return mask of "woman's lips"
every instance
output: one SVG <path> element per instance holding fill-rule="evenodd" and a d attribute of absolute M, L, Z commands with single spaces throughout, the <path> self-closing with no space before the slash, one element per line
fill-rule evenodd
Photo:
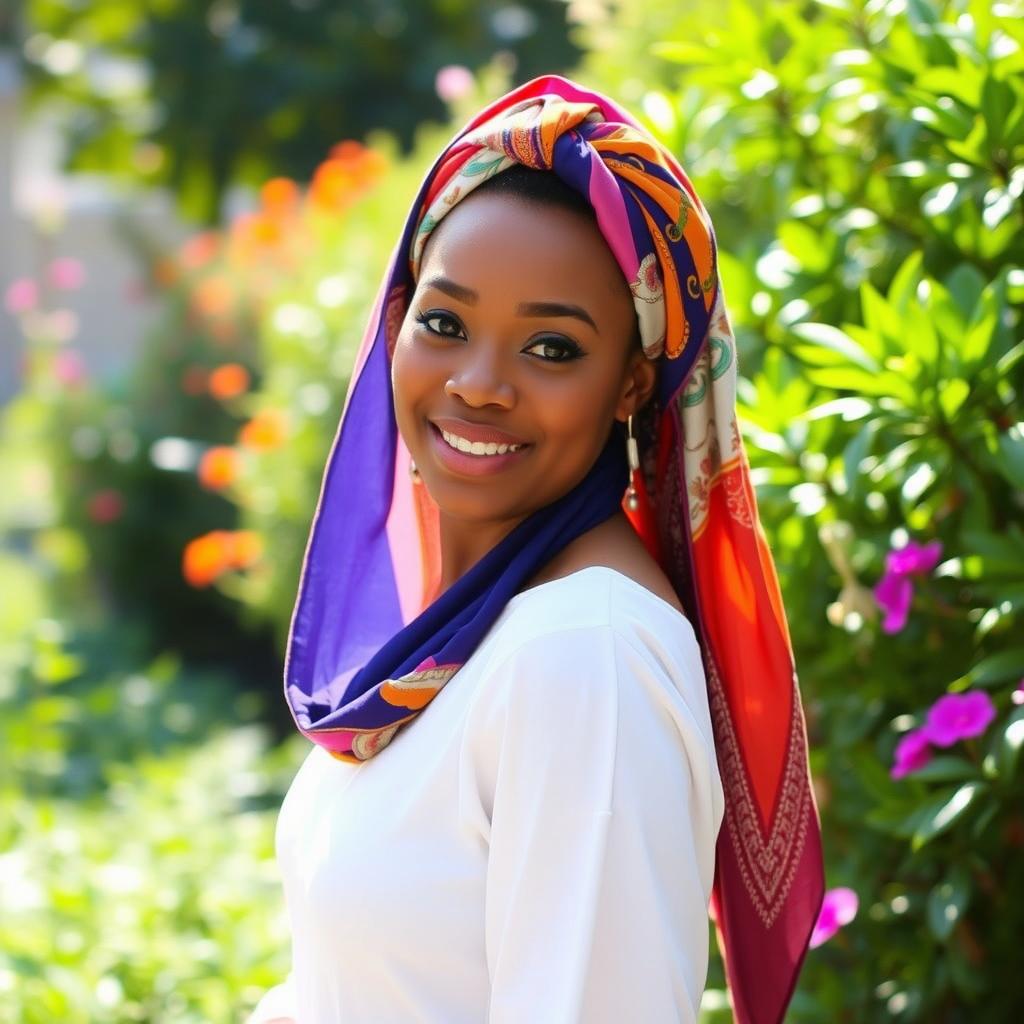
<path fill-rule="evenodd" d="M 522 458 L 530 451 L 533 445 L 527 445 L 517 451 L 498 455 L 475 455 L 463 452 L 451 447 L 444 439 L 438 427 L 432 423 L 428 423 L 433 446 L 438 460 L 448 469 L 461 475 L 472 476 L 482 476 L 502 471 Z"/>

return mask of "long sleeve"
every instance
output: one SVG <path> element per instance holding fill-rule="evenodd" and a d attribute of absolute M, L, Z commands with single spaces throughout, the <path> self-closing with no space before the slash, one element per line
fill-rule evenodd
<path fill-rule="evenodd" d="M 699 651 L 692 636 L 670 648 L 645 643 L 639 631 L 594 625 L 532 637 L 489 675 L 472 710 L 460 807 L 488 842 L 485 913 L 486 956 L 491 985 L 488 1024 L 596 1024 L 636 1019 L 659 1024 L 695 1021 L 707 974 L 709 927 L 707 912 L 714 872 L 714 849 L 724 809 Z"/>

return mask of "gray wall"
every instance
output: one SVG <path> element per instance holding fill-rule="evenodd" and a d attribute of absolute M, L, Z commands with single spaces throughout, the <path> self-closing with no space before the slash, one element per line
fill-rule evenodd
<path fill-rule="evenodd" d="M 163 244 L 177 245 L 190 231 L 175 214 L 169 196 L 158 192 L 131 193 L 95 176 L 69 175 L 59 170 L 63 155 L 61 135 L 56 118 L 43 112 L 26 113 L 13 55 L 0 49 L 0 294 L 21 275 L 38 275 L 53 256 L 75 257 L 85 265 L 86 281 L 80 291 L 63 293 L 61 305 L 78 315 L 78 335 L 70 344 L 80 351 L 90 373 L 95 376 L 116 375 L 129 365 L 155 313 L 154 304 L 138 298 L 139 263 L 117 231 L 118 216 L 128 216 L 133 226 Z M 0 306 L 0 404 L 8 400 L 18 389 L 22 340 L 17 321 Z M 39 216 L 52 207 L 55 196 L 63 210 L 62 224 L 52 235 L 38 229 Z"/>

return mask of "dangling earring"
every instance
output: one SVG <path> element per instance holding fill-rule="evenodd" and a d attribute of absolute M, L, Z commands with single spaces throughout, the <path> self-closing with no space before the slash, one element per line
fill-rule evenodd
<path fill-rule="evenodd" d="M 627 419 L 627 452 L 630 480 L 626 495 L 626 503 L 629 511 L 636 511 L 640 505 L 635 484 L 636 474 L 640 467 L 640 463 L 637 442 L 633 434 L 632 423 L 633 416 L 629 415 Z"/>
<path fill-rule="evenodd" d="M 412 459 L 410 459 L 409 472 L 410 477 L 413 484 L 420 484 L 422 481 L 419 471 Z"/>

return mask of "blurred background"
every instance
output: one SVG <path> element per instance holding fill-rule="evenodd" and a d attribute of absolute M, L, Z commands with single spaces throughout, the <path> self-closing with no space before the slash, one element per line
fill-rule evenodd
<path fill-rule="evenodd" d="M 491 0 L 300 0 L 268 4 L 232 0 L 30 0 L 0 9 L 0 1023 L 237 1022 L 289 968 L 288 934 L 272 843 L 278 805 L 309 744 L 295 732 L 280 692 L 284 643 L 319 482 L 371 301 L 411 199 L 436 152 L 480 105 L 541 72 L 562 72 L 618 98 L 679 156 L 716 222 L 723 281 L 740 344 L 741 416 L 764 526 L 777 561 L 803 691 L 826 857 L 828 892 L 789 1021 L 1010 1022 L 1024 1010 L 1020 941 L 1024 931 L 1024 357 L 1024 3 L 935 0 Z M 702 1024 L 730 1022 L 721 961 L 713 955 Z"/>

